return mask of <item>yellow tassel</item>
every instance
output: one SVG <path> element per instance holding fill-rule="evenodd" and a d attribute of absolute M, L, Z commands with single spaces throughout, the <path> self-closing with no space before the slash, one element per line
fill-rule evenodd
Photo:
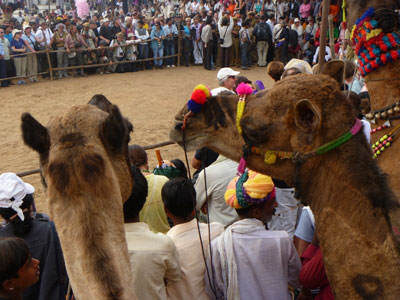
<path fill-rule="evenodd" d="M 237 107 L 237 111 L 236 124 L 239 134 L 242 134 L 242 129 L 240 125 L 240 121 L 244 113 L 245 105 L 245 98 L 241 98 L 238 102 Z"/>
<path fill-rule="evenodd" d="M 276 162 L 277 157 L 275 152 L 271 151 L 267 151 L 265 154 L 264 159 L 265 163 L 268 164 L 275 164 Z"/>
<path fill-rule="evenodd" d="M 343 17 L 343 22 L 346 22 L 346 4 L 345 0 L 343 0 L 342 3 Z"/>
<path fill-rule="evenodd" d="M 370 40 L 370 39 L 379 35 L 382 31 L 382 29 L 375 29 L 373 30 L 369 33 L 366 34 L 366 41 Z"/>

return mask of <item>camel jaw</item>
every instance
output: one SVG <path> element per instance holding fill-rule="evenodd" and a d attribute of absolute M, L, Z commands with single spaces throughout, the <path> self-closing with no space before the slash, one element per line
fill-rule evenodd
<path fill-rule="evenodd" d="M 193 133 L 192 131 L 188 130 L 185 131 L 185 139 L 183 139 L 183 132 L 181 128 L 181 124 L 180 127 L 177 121 L 178 124 L 172 128 L 171 129 L 169 135 L 170 140 L 176 143 L 181 147 L 183 148 L 185 147 L 187 151 L 193 151 L 202 147 L 207 140 L 206 136 L 204 134 L 198 133 Z"/>

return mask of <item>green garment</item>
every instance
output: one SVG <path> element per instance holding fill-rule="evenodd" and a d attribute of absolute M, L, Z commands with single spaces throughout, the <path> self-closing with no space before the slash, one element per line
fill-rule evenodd
<path fill-rule="evenodd" d="M 163 233 L 167 233 L 170 228 L 164 208 L 164 206 L 161 195 L 161 191 L 163 186 L 168 180 L 168 178 L 160 175 L 149 174 L 145 176 L 148 183 L 148 195 L 145 202 L 144 206 L 140 212 L 139 217 L 140 221 L 146 223 L 149 227 L 152 232 L 156 233 L 160 232 Z"/>

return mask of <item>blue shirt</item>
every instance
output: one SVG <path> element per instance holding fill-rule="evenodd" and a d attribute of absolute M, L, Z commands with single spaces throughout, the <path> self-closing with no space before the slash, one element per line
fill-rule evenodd
<path fill-rule="evenodd" d="M 18 41 L 13 38 L 10 44 L 12 50 L 12 47 L 15 47 L 15 49 L 21 49 L 25 47 L 25 44 L 21 37 Z M 23 57 L 27 56 L 25 54 L 21 54 L 21 52 L 18 52 L 12 51 L 13 56 L 14 55 L 18 54 L 19 55 L 15 57 Z"/>
<path fill-rule="evenodd" d="M 12 33 L 8 33 L 10 34 L 6 34 L 3 36 L 9 40 L 10 43 L 13 38 Z"/>
<path fill-rule="evenodd" d="M 167 24 L 163 28 L 165 35 L 166 36 L 167 36 L 171 33 L 176 36 L 178 35 L 178 31 L 175 25 L 173 23 L 170 28 Z"/>
<path fill-rule="evenodd" d="M 2 55 L 3 57 L 4 53 L 4 49 L 2 44 L 0 42 L 0 55 Z"/>

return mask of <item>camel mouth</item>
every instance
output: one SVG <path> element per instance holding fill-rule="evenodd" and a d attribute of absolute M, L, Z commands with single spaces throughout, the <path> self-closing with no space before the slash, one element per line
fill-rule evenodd
<path fill-rule="evenodd" d="M 174 142 L 183 148 L 185 147 L 187 151 L 191 151 L 197 149 L 197 147 L 201 142 L 202 134 L 188 135 L 183 136 L 182 125 L 182 121 L 171 128 L 169 135 L 170 140 Z"/>

